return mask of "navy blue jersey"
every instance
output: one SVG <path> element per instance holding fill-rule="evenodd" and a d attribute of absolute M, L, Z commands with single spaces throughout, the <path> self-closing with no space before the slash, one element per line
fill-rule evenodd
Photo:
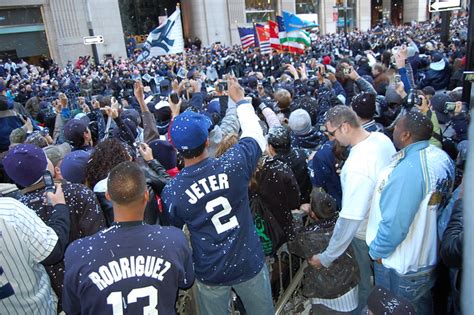
<path fill-rule="evenodd" d="M 183 232 L 177 228 L 143 224 L 142 222 L 129 222 L 116 224 L 107 229 L 89 237 L 75 241 L 68 248 L 65 255 L 65 275 L 63 297 L 63 308 L 67 314 L 159 314 L 175 314 L 175 305 L 178 287 L 185 288 L 191 286 L 194 280 L 191 252 Z"/>
<path fill-rule="evenodd" d="M 214 285 L 230 285 L 242 282 L 251 278 L 261 270 L 264 260 L 263 250 L 256 232 L 249 206 L 248 193 L 248 185 L 257 163 L 261 155 L 261 149 L 255 140 L 251 138 L 243 138 L 218 159 L 208 158 L 197 164 L 185 168 L 171 181 L 167 185 L 163 191 L 162 196 L 172 224 L 180 226 L 186 223 L 191 234 L 191 241 L 193 249 L 194 266 L 197 278 L 204 283 Z"/>

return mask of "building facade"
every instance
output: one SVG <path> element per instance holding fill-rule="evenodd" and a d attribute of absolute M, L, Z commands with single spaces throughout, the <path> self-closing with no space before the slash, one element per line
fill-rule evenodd
<path fill-rule="evenodd" d="M 239 27 L 252 26 L 252 22 L 264 22 L 269 19 L 275 19 L 275 15 L 281 15 L 281 11 L 285 10 L 299 14 L 305 14 L 319 24 L 321 34 L 333 33 L 358 29 L 364 31 L 380 23 L 390 23 L 398 25 L 414 21 L 424 21 L 430 18 L 430 14 L 428 10 L 428 0 L 181 0 L 185 30 L 185 35 L 190 38 L 199 37 L 205 45 L 215 42 L 220 42 L 227 45 L 240 43 L 237 28 Z"/>
<path fill-rule="evenodd" d="M 70 60 L 74 62 L 80 56 L 93 55 L 92 45 L 84 45 L 83 38 L 92 34 L 104 36 L 104 43 L 96 45 L 99 59 L 107 55 L 120 56 L 126 56 L 125 45 L 119 8 L 117 0 L 2 0 L 0 4 L 0 56 L 16 59 L 24 58 L 34 63 L 43 56 L 51 58 L 61 65 L 65 65 Z"/>

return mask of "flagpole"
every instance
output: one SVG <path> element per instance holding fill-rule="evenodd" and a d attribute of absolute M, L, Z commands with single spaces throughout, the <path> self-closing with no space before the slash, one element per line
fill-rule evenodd
<path fill-rule="evenodd" d="M 183 52 L 184 68 L 186 71 L 187 69 L 187 58 L 186 49 L 184 49 Z M 176 10 L 180 10 L 180 20 L 182 17 L 180 7 L 180 3 L 178 2 L 176 5 Z M 167 12 L 167 9 L 165 9 L 166 11 L 164 12 Z M 184 38 L 184 33 L 183 35 L 183 40 Z"/>

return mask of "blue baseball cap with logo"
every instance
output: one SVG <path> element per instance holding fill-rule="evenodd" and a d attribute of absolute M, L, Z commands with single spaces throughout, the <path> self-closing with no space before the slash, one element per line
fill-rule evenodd
<path fill-rule="evenodd" d="M 174 119 L 170 132 L 171 139 L 177 150 L 191 150 L 197 148 L 203 144 L 204 144 L 208 137 L 210 127 L 212 126 L 212 122 L 207 116 L 191 111 L 185 111 Z"/>

